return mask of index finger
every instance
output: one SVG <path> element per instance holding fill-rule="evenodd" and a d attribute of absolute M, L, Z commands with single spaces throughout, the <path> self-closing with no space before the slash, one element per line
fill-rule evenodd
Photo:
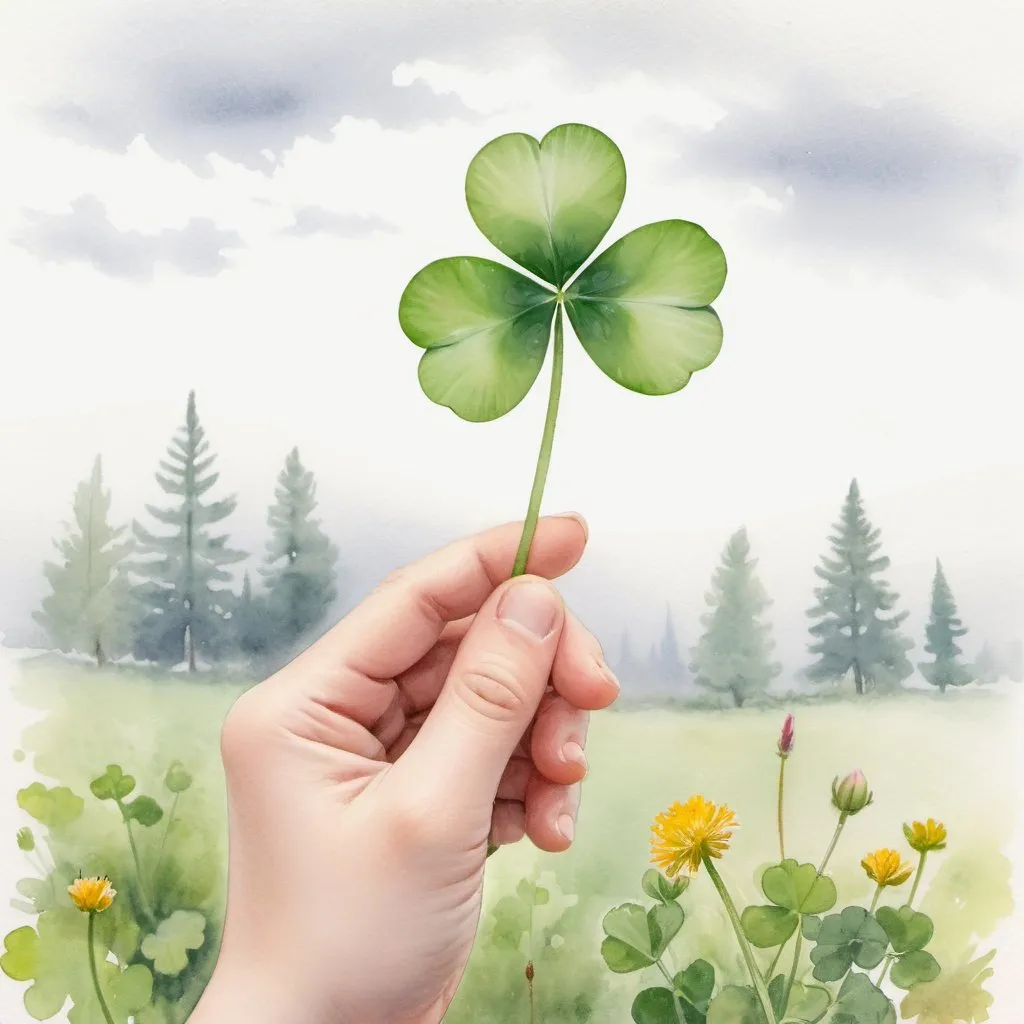
<path fill-rule="evenodd" d="M 391 575 L 388 579 L 305 653 L 304 658 L 313 658 L 378 679 L 389 679 L 411 667 L 433 647 L 448 623 L 476 613 L 499 584 L 510 577 L 522 530 L 522 523 L 509 523 L 454 543 Z M 526 571 L 552 580 L 571 570 L 582 557 L 587 538 L 586 522 L 575 513 L 539 519 Z"/>

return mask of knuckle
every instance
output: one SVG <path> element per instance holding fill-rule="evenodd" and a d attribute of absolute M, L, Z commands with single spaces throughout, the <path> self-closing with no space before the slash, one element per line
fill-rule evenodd
<path fill-rule="evenodd" d="M 488 717 L 500 720 L 508 720 L 519 716 L 527 706 L 527 693 L 522 678 L 521 668 L 512 657 L 494 653 L 490 653 L 481 657 L 477 663 L 463 672 L 459 691 L 465 701 L 476 711 Z"/>
<path fill-rule="evenodd" d="M 220 740 L 221 752 L 225 765 L 229 769 L 253 758 L 264 745 L 272 727 L 271 718 L 266 709 L 264 700 L 257 687 L 243 693 L 229 710 L 222 724 Z"/>

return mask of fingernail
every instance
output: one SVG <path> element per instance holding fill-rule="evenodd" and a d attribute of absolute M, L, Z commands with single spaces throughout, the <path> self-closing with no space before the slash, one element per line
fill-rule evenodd
<path fill-rule="evenodd" d="M 589 527 L 587 521 L 580 513 L 573 511 L 559 513 L 554 516 L 558 518 L 571 518 L 578 522 L 583 529 L 586 539 L 589 539 Z"/>
<path fill-rule="evenodd" d="M 586 771 L 588 767 L 588 763 L 582 746 L 577 741 L 568 741 L 562 748 L 562 755 L 565 761 L 580 765 Z"/>
<path fill-rule="evenodd" d="M 558 819 L 558 831 L 567 841 L 571 842 L 574 836 L 575 824 L 573 817 L 569 814 L 563 814 Z"/>
<path fill-rule="evenodd" d="M 499 620 L 524 632 L 534 639 L 544 639 L 552 633 L 558 612 L 558 596 L 548 585 L 538 582 L 525 582 L 509 587 L 500 600 L 497 612 Z"/>
<path fill-rule="evenodd" d="M 621 684 L 612 670 L 602 658 L 595 656 L 594 662 L 601 676 L 611 685 L 615 688 L 616 692 L 621 692 Z"/>

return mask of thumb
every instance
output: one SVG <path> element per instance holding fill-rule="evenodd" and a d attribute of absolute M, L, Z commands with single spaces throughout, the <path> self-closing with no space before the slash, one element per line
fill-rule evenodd
<path fill-rule="evenodd" d="M 442 690 L 415 740 L 398 760 L 391 774 L 416 789 L 425 787 L 433 798 L 429 802 L 443 801 L 446 811 L 485 815 L 488 822 L 504 769 L 534 716 L 547 687 L 565 616 L 562 598 L 548 581 L 528 576 L 511 580 L 499 587 L 479 611 L 462 642 Z"/>

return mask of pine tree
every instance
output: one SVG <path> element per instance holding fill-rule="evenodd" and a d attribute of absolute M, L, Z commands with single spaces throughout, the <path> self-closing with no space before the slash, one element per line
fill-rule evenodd
<path fill-rule="evenodd" d="M 1002 673 L 998 658 L 991 644 L 986 640 L 974 662 L 974 674 L 978 683 L 984 685 L 993 685 L 999 682 Z"/>
<path fill-rule="evenodd" d="M 667 605 L 665 626 L 659 649 L 659 666 L 662 677 L 667 684 L 677 691 L 681 691 L 686 679 L 686 671 L 682 660 L 671 613 L 671 608 Z"/>
<path fill-rule="evenodd" d="M 322 530 L 319 520 L 310 517 L 317 506 L 315 476 L 304 467 L 296 447 L 288 454 L 275 491 L 275 502 L 267 513 L 272 536 L 267 545 L 266 568 L 262 569 L 268 592 L 268 604 L 277 635 L 278 644 L 286 651 L 290 651 L 319 623 L 337 595 L 335 587 L 337 550 Z"/>
<path fill-rule="evenodd" d="M 101 457 L 97 455 L 90 477 L 77 486 L 73 503 L 74 525 L 66 524 L 64 537 L 53 542 L 62 557 L 62 563 L 46 562 L 44 571 L 52 590 L 33 617 L 42 625 L 57 649 L 88 654 L 101 666 L 126 651 L 131 629 L 131 589 L 124 560 L 131 550 L 131 539 L 123 539 L 127 526 L 112 527 L 108 520 L 112 494 L 103 489 Z"/>
<path fill-rule="evenodd" d="M 216 484 L 220 474 L 211 470 L 217 456 L 209 454 L 209 444 L 196 412 L 195 393 L 190 391 L 184 424 L 175 434 L 155 476 L 158 484 L 172 499 L 170 507 L 145 506 L 152 517 L 173 531 L 168 534 L 154 534 L 136 522 L 134 528 L 141 552 L 151 558 L 136 563 L 135 570 L 143 580 L 137 591 L 145 612 L 137 628 L 136 651 L 140 657 L 167 664 L 186 663 L 190 672 L 197 672 L 197 657 L 200 651 L 212 662 L 230 647 L 229 622 L 235 599 L 229 585 L 233 576 L 225 567 L 243 560 L 247 554 L 227 547 L 228 535 L 211 533 L 211 528 L 231 515 L 237 504 L 235 496 L 205 503 L 201 500 Z"/>
<path fill-rule="evenodd" d="M 639 670 L 638 662 L 634 654 L 631 640 L 628 630 L 623 630 L 619 658 L 617 668 L 617 674 L 623 679 L 631 681 L 636 684 Z"/>
<path fill-rule="evenodd" d="M 233 619 L 235 627 L 235 636 L 238 649 L 253 661 L 258 661 L 268 655 L 273 648 L 275 638 L 270 610 L 265 596 L 253 594 L 250 574 L 248 570 L 244 575 L 242 589 Z"/>
<path fill-rule="evenodd" d="M 823 556 L 814 572 L 825 583 L 814 591 L 818 604 L 806 614 L 817 621 L 809 628 L 814 641 L 807 649 L 819 659 L 807 669 L 807 677 L 814 682 L 838 682 L 852 673 L 857 694 L 862 694 L 871 689 L 892 690 L 912 674 L 913 668 L 905 653 L 914 645 L 899 629 L 908 613 L 902 612 L 885 617 L 882 613 L 891 613 L 899 597 L 878 574 L 890 567 L 889 557 L 879 555 L 881 531 L 871 525 L 865 514 L 857 481 L 853 479 L 833 534 L 829 538 L 833 554 Z"/>
<path fill-rule="evenodd" d="M 692 670 L 697 685 L 731 697 L 737 707 L 766 692 L 774 678 L 781 673 L 781 665 L 769 659 L 775 646 L 770 625 L 761 619 L 771 603 L 755 572 L 757 560 L 750 557 L 750 545 L 745 528 L 740 528 L 729 540 L 723 552 L 721 564 L 714 574 L 710 590 L 705 599 L 710 610 L 702 616 L 701 623 L 705 630 L 693 652 Z"/>
<path fill-rule="evenodd" d="M 958 616 L 955 602 L 940 561 L 937 560 L 932 590 L 930 619 L 926 627 L 926 638 L 925 651 L 933 656 L 933 661 L 919 664 L 925 679 L 944 693 L 949 686 L 963 686 L 973 681 L 973 673 L 957 660 L 962 651 L 956 641 L 968 632 Z"/>

